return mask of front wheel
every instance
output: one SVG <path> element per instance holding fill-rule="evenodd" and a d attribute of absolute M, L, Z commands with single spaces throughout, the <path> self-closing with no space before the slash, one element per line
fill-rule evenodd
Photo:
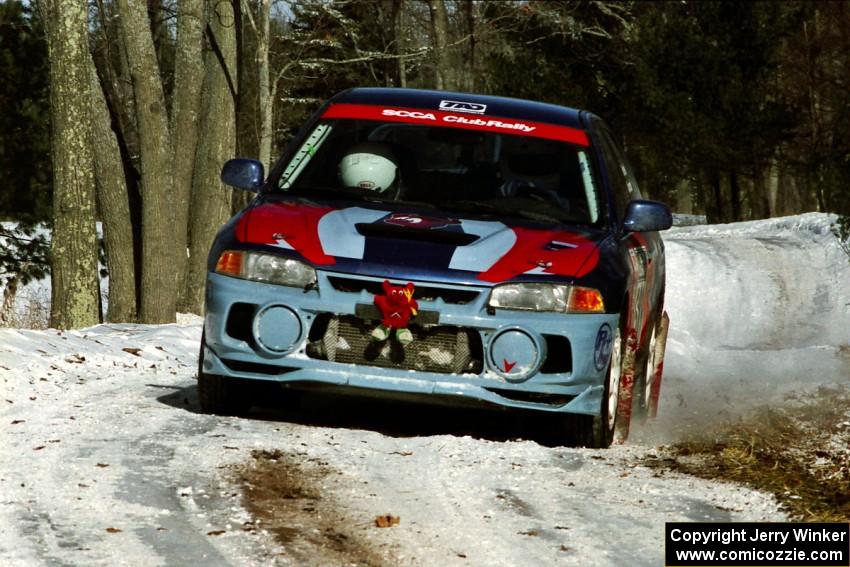
<path fill-rule="evenodd" d="M 585 446 L 593 448 L 607 448 L 612 444 L 618 424 L 622 376 L 625 348 L 621 325 L 614 332 L 610 360 L 604 384 L 600 413 L 595 416 L 583 418 L 579 422 L 577 435 L 579 443 Z"/>
<path fill-rule="evenodd" d="M 199 355 L 198 374 L 198 395 L 201 408 L 203 412 L 219 415 L 244 415 L 249 411 L 252 405 L 249 389 L 250 384 L 244 384 L 242 380 L 220 375 L 208 374 L 203 371 L 204 355 L 204 335 L 202 335 L 201 346 Z"/>

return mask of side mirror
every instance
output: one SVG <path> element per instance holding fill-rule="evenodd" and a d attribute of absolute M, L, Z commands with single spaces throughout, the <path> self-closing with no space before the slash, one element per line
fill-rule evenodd
<path fill-rule="evenodd" d="M 628 205 L 623 223 L 623 229 L 628 232 L 649 232 L 669 229 L 672 225 L 672 214 L 669 208 L 664 204 L 659 202 L 647 200 L 633 200 Z"/>
<path fill-rule="evenodd" d="M 262 163 L 256 160 L 241 158 L 236 158 L 227 161 L 223 167 L 220 176 L 222 182 L 233 187 L 244 190 L 254 192 L 258 192 L 264 183 L 264 167 Z"/>

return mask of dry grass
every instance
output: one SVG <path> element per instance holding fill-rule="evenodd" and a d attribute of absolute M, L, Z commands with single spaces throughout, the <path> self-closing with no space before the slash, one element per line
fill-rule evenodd
<path fill-rule="evenodd" d="M 696 437 L 679 442 L 668 448 L 667 458 L 650 462 L 654 466 L 663 466 L 704 478 L 719 479 L 743 483 L 757 489 L 773 493 L 788 513 L 795 519 L 805 521 L 850 521 L 850 390 L 835 388 L 821 388 L 812 398 L 804 400 L 789 400 L 789 404 L 781 408 L 761 408 L 739 422 L 722 424 Z"/>

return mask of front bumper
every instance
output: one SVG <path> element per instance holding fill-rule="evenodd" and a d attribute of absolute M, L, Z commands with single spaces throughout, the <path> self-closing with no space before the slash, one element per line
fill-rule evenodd
<path fill-rule="evenodd" d="M 599 362 L 600 335 L 617 324 L 618 314 L 571 315 L 500 310 L 487 313 L 488 287 L 474 288 L 431 282 L 413 282 L 418 286 L 465 292 L 464 302 L 444 301 L 441 295 L 432 300 L 419 300 L 420 311 L 436 313 L 443 328 L 460 328 L 480 342 L 481 362 L 462 372 L 434 372 L 372 365 L 366 362 L 355 364 L 318 359 L 310 346 L 315 345 L 314 328 L 323 317 L 352 318 L 374 299 L 367 291 L 340 290 L 330 279 L 340 276 L 374 284 L 382 279 L 319 271 L 317 289 L 308 290 L 260 283 L 208 273 L 206 293 L 204 373 L 293 384 L 325 384 L 359 389 L 376 397 L 433 396 L 435 403 L 482 402 L 504 407 L 592 415 L 599 413 L 607 361 Z M 236 312 L 246 321 L 238 332 L 233 329 Z M 508 358 L 524 361 L 515 368 Z M 546 364 L 551 357 L 557 364 Z"/>

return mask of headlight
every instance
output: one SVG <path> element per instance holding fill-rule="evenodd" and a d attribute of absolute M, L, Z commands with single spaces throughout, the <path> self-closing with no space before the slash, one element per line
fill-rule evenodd
<path fill-rule="evenodd" d="M 504 309 L 546 312 L 573 313 L 604 313 L 604 303 L 600 292 L 595 289 L 575 286 L 538 283 L 528 283 L 524 284 L 508 284 L 497 286 L 492 289 L 488 306 Z"/>
<path fill-rule="evenodd" d="M 304 288 L 316 282 L 316 273 L 314 269 L 303 262 L 290 258 L 269 254 L 247 251 L 225 251 L 219 257 L 215 271 L 222 274 L 254 281 Z"/>

